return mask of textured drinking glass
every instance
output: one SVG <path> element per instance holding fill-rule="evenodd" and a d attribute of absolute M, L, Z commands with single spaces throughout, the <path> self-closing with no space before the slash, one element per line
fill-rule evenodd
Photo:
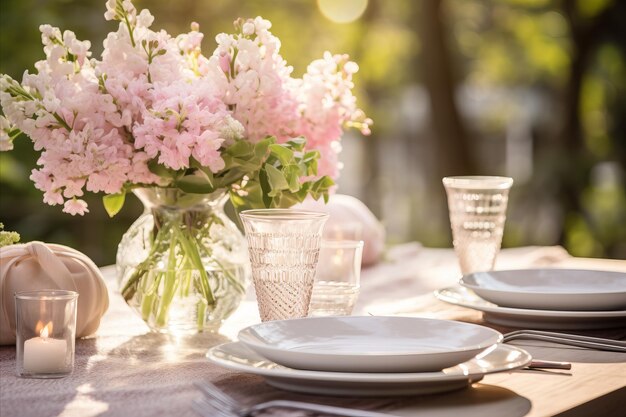
<path fill-rule="evenodd" d="M 70 374 L 73 370 L 75 346 L 77 302 L 78 295 L 75 291 L 53 290 L 19 292 L 15 294 L 16 332 L 16 369 L 18 376 L 36 378 L 59 378 Z"/>
<path fill-rule="evenodd" d="M 283 209 L 263 209 L 259 210 L 248 210 L 241 213 L 249 249 L 254 285 L 262 321 L 304 317 L 308 315 L 309 305 L 319 253 L 322 229 L 328 217 L 325 213 Z"/>
<path fill-rule="evenodd" d="M 442 178 L 447 195 L 451 227 L 453 238 L 453 244 L 459 260 L 461 270 L 464 275 L 478 271 L 487 271 L 493 269 L 501 244 L 508 200 L 508 194 L 513 182 L 513 178 L 492 176 L 462 176 Z"/>
<path fill-rule="evenodd" d="M 360 277 L 363 246 L 363 241 L 340 240 L 330 241 L 324 240 L 321 245 L 315 281 L 313 289 L 309 311 L 309 316 L 339 316 L 350 315 L 358 297 L 360 285 Z"/>

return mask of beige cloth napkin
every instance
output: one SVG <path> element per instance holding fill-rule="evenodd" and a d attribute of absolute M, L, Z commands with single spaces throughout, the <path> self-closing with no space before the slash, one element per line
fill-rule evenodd
<path fill-rule="evenodd" d="M 108 308 L 109 302 L 107 289 L 99 269 L 87 256 L 76 250 L 62 245 L 32 242 L 15 245 L 0 248 L 0 299 L 2 303 L 0 310 L 0 344 L 15 344 L 15 306 L 14 293 L 21 291 L 29 291 L 47 289 L 58 289 L 75 291 L 79 293 L 77 312 L 77 337 L 89 336 L 97 330 L 102 316 Z"/>

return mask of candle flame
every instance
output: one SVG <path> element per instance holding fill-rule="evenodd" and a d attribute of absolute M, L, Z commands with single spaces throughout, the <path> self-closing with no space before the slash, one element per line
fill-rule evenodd
<path fill-rule="evenodd" d="M 40 337 L 44 338 L 48 338 L 50 333 L 52 333 L 53 324 L 50 320 L 45 326 L 42 321 L 38 321 L 35 331 L 40 333 Z"/>

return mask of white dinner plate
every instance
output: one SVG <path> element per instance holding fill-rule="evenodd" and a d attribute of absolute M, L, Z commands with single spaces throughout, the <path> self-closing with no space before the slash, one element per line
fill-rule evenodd
<path fill-rule="evenodd" d="M 485 374 L 510 371 L 526 366 L 532 359 L 529 353 L 513 346 L 498 344 L 467 362 L 436 372 L 414 373 L 352 373 L 299 370 L 282 366 L 263 357 L 240 342 L 231 342 L 211 348 L 205 356 L 212 362 L 228 369 L 255 374 L 264 377 L 267 383 L 278 388 L 297 392 L 328 395 L 353 396 L 376 396 L 430 394 L 451 391 L 463 388 L 482 379 Z"/>
<path fill-rule="evenodd" d="M 484 319 L 492 323 L 512 327 L 535 329 L 556 329 L 565 330 L 621 327 L 626 326 L 626 310 L 610 311 L 568 311 L 546 310 L 522 309 L 499 306 L 481 298 L 472 291 L 461 286 L 455 286 L 435 291 L 435 296 L 439 299 L 448 303 L 482 311 Z"/>
<path fill-rule="evenodd" d="M 291 368 L 324 371 L 351 372 L 422 372 L 437 371 L 467 361 L 486 349 L 502 341 L 502 335 L 493 329 L 473 324 L 444 320 L 409 317 L 346 316 L 342 317 L 311 317 L 298 319 L 271 321 L 253 325 L 241 330 L 237 339 L 263 356 L 275 362 Z"/>
<path fill-rule="evenodd" d="M 620 272 L 568 269 L 553 269 L 532 269 L 478 272 L 466 275 L 460 281 L 461 285 L 472 290 L 482 298 L 503 307 L 533 309 L 575 311 L 621 310 L 626 309 L 626 273 Z"/>

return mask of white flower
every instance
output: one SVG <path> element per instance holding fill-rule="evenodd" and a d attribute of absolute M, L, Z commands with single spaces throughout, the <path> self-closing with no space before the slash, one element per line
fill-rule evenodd
<path fill-rule="evenodd" d="M 68 51 L 74 55 L 75 55 L 79 63 L 82 64 L 85 58 L 91 56 L 91 52 L 89 50 L 92 44 L 88 41 L 81 41 L 77 40 L 75 34 L 70 31 L 65 31 L 63 34 L 63 41 L 66 46 Z"/>
<path fill-rule="evenodd" d="M 235 141 L 244 137 L 245 133 L 245 129 L 241 123 L 232 117 L 228 116 L 223 120 L 222 125 L 220 131 L 220 135 L 225 139 L 224 146 L 228 147 L 230 145 Z"/>
<path fill-rule="evenodd" d="M 255 31 L 255 25 L 250 20 L 243 25 L 242 31 L 244 35 L 252 35 Z"/>
<path fill-rule="evenodd" d="M 220 51 L 229 52 L 230 48 L 236 44 L 235 40 L 232 36 L 225 33 L 221 33 L 217 35 L 216 34 L 215 40 L 216 42 L 219 46 Z"/>
<path fill-rule="evenodd" d="M 131 24 L 134 24 L 136 20 L 136 10 L 134 6 L 130 0 L 107 0 L 106 5 L 107 10 L 104 15 L 106 20 L 119 20 L 121 21 L 125 18 L 124 13 Z M 123 12 L 121 14 L 117 6 L 120 5 Z"/>
<path fill-rule="evenodd" d="M 106 20 L 114 20 L 116 17 L 116 0 L 108 0 L 106 3 L 106 7 L 107 11 L 105 12 L 104 16 Z"/>
<path fill-rule="evenodd" d="M 257 16 L 254 20 L 254 24 L 257 29 L 258 32 L 264 31 L 268 31 L 272 26 L 271 22 L 259 16 Z"/>
<path fill-rule="evenodd" d="M 6 117 L 0 115 L 0 151 L 8 151 L 13 149 L 12 138 L 8 135 L 11 129 L 11 125 Z"/>
<path fill-rule="evenodd" d="M 52 44 L 52 40 L 56 39 L 59 40 L 62 38 L 60 29 L 52 26 L 48 24 L 40 25 L 39 29 L 42 35 L 42 43 L 46 46 Z"/>
<path fill-rule="evenodd" d="M 143 9 L 137 17 L 137 26 L 147 28 L 151 26 L 154 20 L 154 17 L 153 17 L 148 9 Z"/>
<path fill-rule="evenodd" d="M 357 64 L 354 62 L 350 61 L 345 64 L 344 69 L 347 73 L 353 74 L 358 72 L 359 68 L 358 64 Z"/>

